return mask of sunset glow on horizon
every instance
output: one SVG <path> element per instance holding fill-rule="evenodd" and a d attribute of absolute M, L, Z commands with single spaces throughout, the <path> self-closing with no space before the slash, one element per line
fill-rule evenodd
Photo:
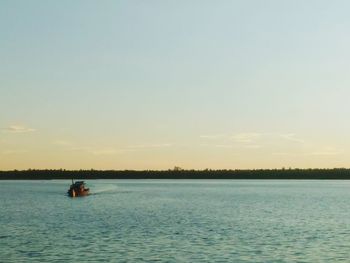
<path fill-rule="evenodd" d="M 350 22 L 348 1 L 227 1 L 14 1 L 0 2 L 0 73 L 0 170 L 25 169 L 116 169 L 155 170 L 170 169 L 177 166 L 187 169 L 204 169 L 319 168 L 350 167 L 350 132 L 348 100 L 350 96 L 350 50 Z"/>

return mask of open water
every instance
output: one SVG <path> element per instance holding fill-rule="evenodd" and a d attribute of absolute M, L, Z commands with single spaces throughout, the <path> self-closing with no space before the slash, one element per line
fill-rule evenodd
<path fill-rule="evenodd" d="M 277 181 L 239 180 L 98 180 L 87 182 L 93 194 L 87 197 L 71 199 L 65 195 L 71 181 L 0 181 L 0 262 L 195 262 L 350 262 L 350 181 Z"/>

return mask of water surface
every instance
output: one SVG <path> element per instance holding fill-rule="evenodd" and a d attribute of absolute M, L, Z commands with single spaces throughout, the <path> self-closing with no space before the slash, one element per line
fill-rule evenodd
<path fill-rule="evenodd" d="M 71 199 L 65 195 L 70 181 L 0 181 L 0 262 L 107 262 L 142 262 L 146 261 L 177 262 L 320 262 L 348 261 L 350 257 L 350 181 L 321 181 L 193 180 L 97 180 L 88 182 L 93 194 L 87 197 Z"/>

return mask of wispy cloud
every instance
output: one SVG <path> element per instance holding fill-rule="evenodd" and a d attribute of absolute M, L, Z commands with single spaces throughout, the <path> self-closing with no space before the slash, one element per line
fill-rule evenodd
<path fill-rule="evenodd" d="M 174 145 L 171 143 L 161 143 L 159 144 L 145 144 L 137 145 L 133 145 L 126 147 L 129 149 L 144 149 L 159 148 L 170 147 Z"/>
<path fill-rule="evenodd" d="M 29 152 L 26 150 L 7 150 L 0 152 L 1 155 L 9 155 L 24 154 Z"/>
<path fill-rule="evenodd" d="M 233 148 L 237 149 L 241 149 L 242 147 L 248 149 L 258 149 L 263 147 L 260 145 L 251 145 L 247 144 L 249 145 L 244 145 L 240 146 L 229 144 L 216 144 L 214 145 L 201 145 L 204 146 L 213 146 L 217 148 L 222 148 L 233 149 Z"/>
<path fill-rule="evenodd" d="M 126 148 L 118 148 L 120 149 L 109 147 L 74 147 L 70 149 L 73 151 L 81 151 L 94 155 L 98 156 L 107 155 L 111 155 L 128 153 L 133 152 L 140 150 L 153 149 L 158 149 L 172 146 L 172 144 L 154 144 L 150 145 L 140 145 L 130 146 Z"/>
<path fill-rule="evenodd" d="M 319 150 L 312 151 L 306 152 L 301 151 L 299 152 L 278 152 L 272 153 L 272 155 L 281 156 L 322 156 L 334 156 L 339 155 L 344 153 L 344 151 L 329 147 L 326 147 L 326 148 Z"/>
<path fill-rule="evenodd" d="M 82 145 L 76 144 L 70 141 L 66 140 L 59 139 L 52 142 L 54 144 L 60 147 L 62 150 L 70 152 L 79 152 L 87 154 L 91 154 L 96 156 L 109 155 L 122 154 L 130 152 L 133 152 L 141 150 L 161 148 L 174 146 L 172 143 L 145 144 L 135 145 L 119 148 L 112 147 L 108 146 L 88 145 Z"/>
<path fill-rule="evenodd" d="M 209 144 L 211 143 L 203 144 L 199 144 L 202 146 L 214 147 L 219 148 L 225 148 L 229 149 L 234 148 L 238 148 L 257 149 L 262 147 L 261 143 L 257 143 L 257 142 L 264 134 L 256 132 L 247 132 L 245 133 L 225 134 L 202 135 L 200 135 L 201 140 L 202 139 L 206 139 L 208 143 L 210 141 L 214 141 L 217 143 Z M 220 141 L 220 143 L 219 144 L 216 142 Z"/>
<path fill-rule="evenodd" d="M 69 151 L 73 151 L 73 152 L 75 151 L 80 152 L 78 151 L 83 151 L 87 152 L 92 150 L 93 149 L 92 147 L 84 146 L 73 146 L 66 149 Z"/>
<path fill-rule="evenodd" d="M 263 134 L 255 132 L 249 132 L 245 133 L 236 133 L 232 135 L 228 134 L 215 134 L 209 135 L 211 134 L 205 135 L 200 135 L 200 138 L 203 139 L 212 140 L 216 140 L 220 139 L 233 141 L 239 143 L 251 143 L 263 136 Z"/>
<path fill-rule="evenodd" d="M 231 140 L 234 140 L 235 142 L 242 143 L 251 143 L 255 141 L 263 135 L 260 133 L 250 132 L 252 133 L 238 133 L 231 136 Z"/>
<path fill-rule="evenodd" d="M 301 144 L 306 142 L 304 141 L 306 140 L 301 139 L 296 137 L 296 135 L 292 133 L 288 133 L 290 134 L 280 134 L 279 136 L 284 139 L 292 142 L 301 143 Z"/>
<path fill-rule="evenodd" d="M 224 144 L 217 144 L 215 145 L 214 146 L 214 147 L 219 148 L 225 148 L 229 149 L 236 148 L 234 145 Z"/>
<path fill-rule="evenodd" d="M 37 130 L 29 127 L 28 127 L 20 125 L 12 125 L 8 127 L 2 129 L 2 131 L 10 133 L 25 133 L 34 132 Z"/>
<path fill-rule="evenodd" d="M 305 141 L 297 136 L 293 133 L 289 133 L 267 132 L 239 132 L 241 133 L 228 134 L 230 133 L 224 134 L 202 135 L 199 138 L 206 139 L 208 144 L 207 146 L 225 148 L 244 148 L 253 150 L 267 147 L 271 147 L 271 145 L 276 145 L 276 143 L 281 143 L 281 140 L 291 143 L 296 143 L 301 145 L 306 143 Z M 220 144 L 217 143 L 210 145 L 209 141 L 220 141 Z"/>
<path fill-rule="evenodd" d="M 97 149 L 93 149 L 89 151 L 91 154 L 99 156 L 102 155 L 112 155 L 124 152 L 119 150 L 117 150 L 113 148 L 101 148 Z"/>
<path fill-rule="evenodd" d="M 52 143 L 56 145 L 67 146 L 72 145 L 72 143 L 68 141 L 64 140 L 57 140 Z"/>
<path fill-rule="evenodd" d="M 121 152 L 121 151 L 111 147 L 102 147 L 84 146 L 80 146 L 73 143 L 69 141 L 60 139 L 60 140 L 53 141 L 53 144 L 60 146 L 63 149 L 67 151 L 74 152 L 80 152 L 94 155 L 98 156 L 101 155 L 111 155 L 116 154 Z"/>
<path fill-rule="evenodd" d="M 215 134 L 213 135 L 200 135 L 200 138 L 203 139 L 215 140 L 218 139 L 224 138 L 228 135 L 222 134 Z"/>
<path fill-rule="evenodd" d="M 318 156 L 332 156 L 339 155 L 343 153 L 343 151 L 341 151 L 334 149 L 330 149 L 331 148 L 322 150 L 318 151 L 315 151 L 307 154 L 307 155 Z"/>
<path fill-rule="evenodd" d="M 124 152 L 124 150 L 121 150 L 109 147 L 99 147 L 81 146 L 75 146 L 67 149 L 68 151 L 75 152 L 80 152 L 94 155 L 99 156 L 106 155 L 110 155 L 119 154 Z"/>
<path fill-rule="evenodd" d="M 248 149 L 259 149 L 263 147 L 261 145 L 253 144 L 251 145 L 245 145 L 244 147 Z"/>
<path fill-rule="evenodd" d="M 276 153 L 272 153 L 272 155 L 279 156 L 286 156 L 293 155 L 291 153 L 283 152 L 274 152 Z"/>

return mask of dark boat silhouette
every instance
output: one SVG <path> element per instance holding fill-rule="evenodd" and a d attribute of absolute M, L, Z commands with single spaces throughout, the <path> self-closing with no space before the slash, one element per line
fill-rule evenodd
<path fill-rule="evenodd" d="M 74 182 L 72 178 L 72 183 L 69 190 L 68 189 L 67 193 L 70 197 L 74 197 L 85 196 L 89 195 L 89 188 L 86 188 L 85 186 L 85 182 L 83 181 L 78 181 Z"/>

